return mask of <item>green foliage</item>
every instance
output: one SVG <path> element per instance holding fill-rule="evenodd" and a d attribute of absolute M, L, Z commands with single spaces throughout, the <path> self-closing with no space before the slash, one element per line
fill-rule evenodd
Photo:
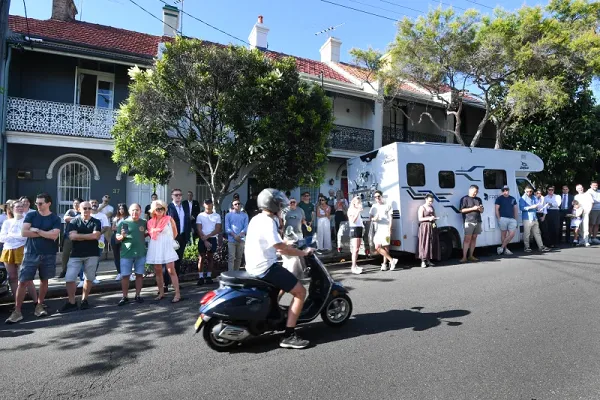
<path fill-rule="evenodd" d="M 332 124 L 331 103 L 321 88 L 301 81 L 293 58 L 269 59 L 259 50 L 249 50 L 244 47 L 208 45 L 199 41 L 177 37 L 173 43 L 167 44 L 163 56 L 151 70 L 143 71 L 136 68 L 131 70 L 132 81 L 128 100 L 121 108 L 113 134 L 115 141 L 114 161 L 122 164 L 124 169 L 133 171 L 139 180 L 161 183 L 167 182 L 172 173 L 169 169 L 171 159 L 178 159 L 189 164 L 208 186 L 218 211 L 221 198 L 234 191 L 252 174 L 268 184 L 284 189 L 321 178 L 329 149 L 327 143 Z"/>
<path fill-rule="evenodd" d="M 549 117 L 542 113 L 523 120 L 511 128 L 506 137 L 506 144 L 508 148 L 519 150 L 531 151 L 544 160 L 545 166 L 543 172 L 535 174 L 535 181 L 543 186 L 552 185 L 560 186 L 566 184 L 573 187 L 575 183 L 584 183 L 596 178 L 599 165 L 598 160 L 600 156 L 600 106 L 594 106 L 594 99 L 590 91 L 585 90 L 571 96 L 568 102 L 553 117 Z"/>
<path fill-rule="evenodd" d="M 191 243 L 187 244 L 184 250 L 183 256 L 183 260 L 192 261 L 198 261 L 199 254 L 198 251 L 198 243 L 199 239 L 195 239 Z"/>

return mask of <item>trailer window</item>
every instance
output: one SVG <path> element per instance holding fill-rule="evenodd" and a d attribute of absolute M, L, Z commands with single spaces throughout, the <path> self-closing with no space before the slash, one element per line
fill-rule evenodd
<path fill-rule="evenodd" d="M 484 185 L 485 189 L 500 189 L 507 184 L 506 170 L 485 170 L 485 168 L 483 172 L 484 178 Z"/>
<path fill-rule="evenodd" d="M 455 176 L 453 171 L 440 171 L 438 174 L 439 183 L 439 187 L 442 188 L 455 188 Z"/>
<path fill-rule="evenodd" d="M 409 186 L 425 186 L 426 181 L 425 178 L 425 169 L 424 164 L 418 163 L 408 163 L 406 168 L 407 172 L 407 182 Z"/>

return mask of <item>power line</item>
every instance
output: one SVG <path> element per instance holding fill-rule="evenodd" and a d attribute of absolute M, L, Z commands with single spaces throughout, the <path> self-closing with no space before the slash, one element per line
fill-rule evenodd
<path fill-rule="evenodd" d="M 250 43 L 231 34 L 210 24 L 205 21 L 190 14 L 182 10 L 181 9 L 182 14 L 186 15 L 191 18 L 213 29 L 230 37 L 248 45 L 250 45 Z M 158 0 L 161 1 L 163 4 L 171 6 L 172 5 L 163 0 Z"/>
<path fill-rule="evenodd" d="M 420 10 L 405 6 L 399 4 L 384 0 L 380 0 L 381 2 L 393 5 L 399 7 L 403 8 L 416 12 L 424 14 L 427 12 Z"/>
<path fill-rule="evenodd" d="M 148 14 L 162 23 L 163 23 L 172 29 L 173 29 L 174 32 L 179 32 L 177 29 L 168 24 L 167 24 L 164 22 L 159 18 L 149 11 L 144 8 L 133 0 L 128 0 L 132 3 Z"/>
<path fill-rule="evenodd" d="M 479 6 L 487 8 L 493 10 L 494 8 L 478 2 L 473 0 L 465 0 L 465 1 L 475 4 L 479 5 Z"/>
<path fill-rule="evenodd" d="M 351 7 L 337 3 L 331 1 L 325 0 L 321 0 L 321 2 L 323 2 L 331 4 L 340 7 L 348 9 L 362 13 L 374 16 L 392 21 L 396 22 L 399 20 L 385 16 L 378 14 L 373 13 L 363 10 Z"/>
<path fill-rule="evenodd" d="M 360 4 L 369 7 L 396 14 L 403 15 L 397 11 L 384 8 L 372 5 L 356 0 L 346 0 L 350 2 Z"/>

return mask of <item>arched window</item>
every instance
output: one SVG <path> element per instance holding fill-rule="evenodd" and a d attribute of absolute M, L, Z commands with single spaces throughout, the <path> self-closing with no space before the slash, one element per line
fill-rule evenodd
<path fill-rule="evenodd" d="M 76 161 L 70 161 L 61 166 L 58 172 L 58 202 L 57 211 L 59 216 L 62 216 L 71 206 L 74 198 L 79 197 L 85 200 L 90 200 L 91 184 L 91 176 L 90 169 L 83 163 Z"/>

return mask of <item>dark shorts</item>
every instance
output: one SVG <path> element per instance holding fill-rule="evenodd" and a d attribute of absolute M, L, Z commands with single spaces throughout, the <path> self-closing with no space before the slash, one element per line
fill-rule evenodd
<path fill-rule="evenodd" d="M 36 255 L 29 253 L 25 253 L 19 273 L 19 281 L 22 282 L 33 281 L 39 269 L 39 276 L 40 280 L 48 280 L 54 278 L 56 274 L 56 254 L 46 255 Z"/>
<path fill-rule="evenodd" d="M 205 254 L 209 252 L 211 253 L 215 253 L 217 249 L 217 238 L 213 237 L 206 240 L 212 244 L 208 250 L 203 240 L 199 240 L 198 245 L 198 250 L 200 254 Z"/>
<path fill-rule="evenodd" d="M 260 278 L 260 279 L 270 283 L 277 287 L 286 292 L 290 292 L 294 288 L 298 282 L 297 278 L 280 264 L 276 263 L 271 266 L 267 271 L 264 276 Z"/>
<path fill-rule="evenodd" d="M 355 238 L 362 239 L 363 235 L 363 227 L 350 227 L 349 237 L 352 239 L 357 239 Z"/>

